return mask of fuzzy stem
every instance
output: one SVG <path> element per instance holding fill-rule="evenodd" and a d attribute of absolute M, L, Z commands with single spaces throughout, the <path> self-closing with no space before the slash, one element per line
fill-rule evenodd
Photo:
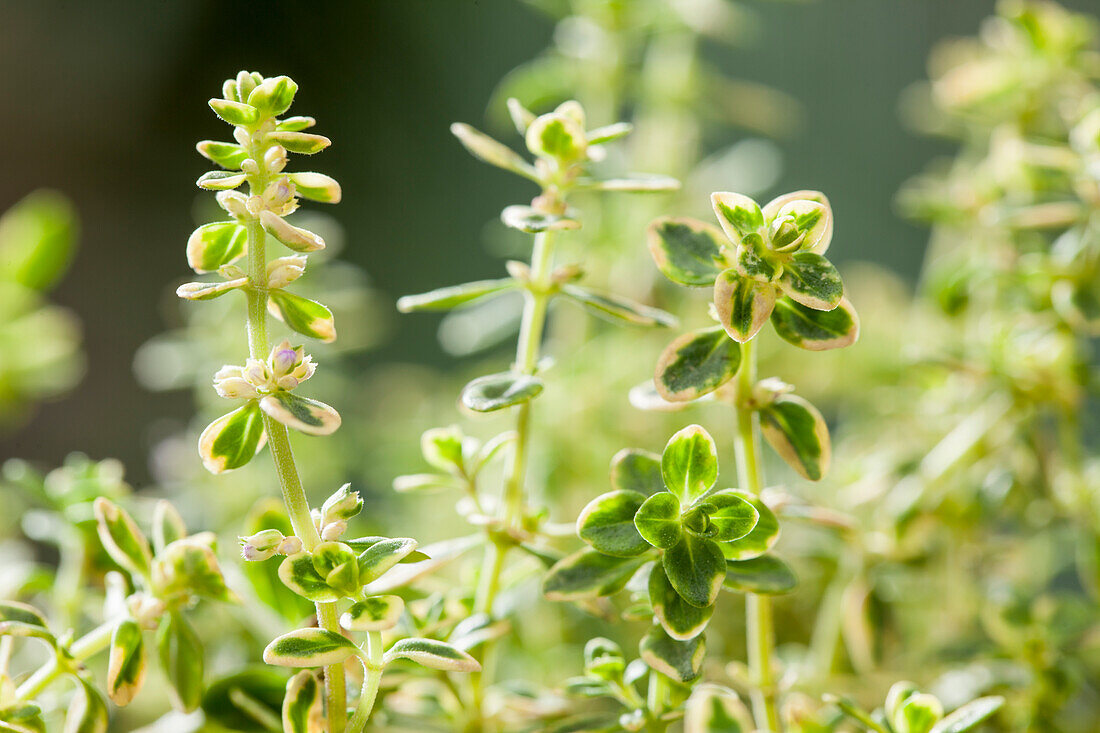
<path fill-rule="evenodd" d="M 364 662 L 364 680 L 356 710 L 347 728 L 345 733 L 361 733 L 365 727 L 374 706 L 383 672 L 383 645 L 381 632 L 373 631 L 368 633 L 367 644 L 367 658 Z"/>
<path fill-rule="evenodd" d="M 749 667 L 756 687 L 752 695 L 753 708 L 757 727 L 764 731 L 780 732 L 778 709 L 771 657 L 774 644 L 774 633 L 770 598 L 749 592 L 746 596 L 746 630 Z M 737 375 L 736 392 L 737 429 L 735 447 L 740 487 L 758 497 L 763 488 L 759 418 L 757 412 L 748 407 L 756 375 L 756 354 L 754 340 L 741 345 L 742 361 Z"/>
<path fill-rule="evenodd" d="M 72 663 L 81 662 L 108 648 L 118 620 L 112 620 L 100 625 L 70 645 L 69 650 L 72 656 Z M 56 656 L 40 668 L 30 677 L 20 685 L 16 692 L 16 701 L 25 701 L 33 699 L 54 680 L 68 670 L 60 664 Z"/>
<path fill-rule="evenodd" d="M 310 551 L 320 543 L 321 539 L 311 517 L 309 505 L 296 466 L 286 427 L 265 414 L 263 419 L 275 468 L 288 514 L 295 534 L 302 542 L 304 550 Z M 268 296 L 267 283 L 266 236 L 257 218 L 247 222 L 248 250 L 247 329 L 250 357 L 261 361 L 268 356 L 267 303 Z M 343 663 L 327 666 L 324 674 L 328 707 L 328 733 L 343 732 L 346 718 L 346 690 Z M 340 634 L 335 603 L 316 603 L 317 622 L 320 628 Z M 266 181 L 262 179 L 250 182 L 253 195 L 261 194 Z"/>

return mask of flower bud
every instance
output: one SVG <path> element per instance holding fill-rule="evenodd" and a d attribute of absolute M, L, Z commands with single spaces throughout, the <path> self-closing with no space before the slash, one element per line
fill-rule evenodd
<path fill-rule="evenodd" d="M 286 538 L 281 532 L 275 529 L 266 529 L 248 537 L 240 537 L 242 558 L 249 561 L 262 561 L 274 556 Z"/>
<path fill-rule="evenodd" d="M 256 161 L 251 158 L 246 158 L 241 164 L 241 170 L 245 173 L 251 175 L 255 175 L 259 173 L 259 167 Z"/>
<path fill-rule="evenodd" d="M 321 538 L 325 541 L 334 541 L 339 539 L 347 529 L 347 521 L 339 520 L 325 525 L 321 531 Z"/>
<path fill-rule="evenodd" d="M 214 375 L 214 388 L 220 396 L 229 399 L 248 399 L 255 398 L 258 394 L 254 385 L 245 377 L 242 368 L 226 365 Z"/>
<path fill-rule="evenodd" d="M 246 129 L 241 127 L 236 127 L 233 132 L 233 136 L 236 142 L 241 145 L 247 147 L 251 141 L 250 135 Z"/>
<path fill-rule="evenodd" d="M 217 202 L 221 208 L 234 217 L 241 218 L 247 217 L 249 213 L 247 207 L 247 198 L 238 191 L 230 190 L 220 191 L 216 194 Z"/>
<path fill-rule="evenodd" d="M 271 290 L 282 288 L 301 277 L 304 272 L 307 258 L 303 255 L 293 255 L 272 260 L 267 266 L 268 286 Z"/>
<path fill-rule="evenodd" d="M 243 377 L 259 389 L 268 385 L 270 374 L 266 364 L 259 360 L 249 358 L 243 370 Z"/>
<path fill-rule="evenodd" d="M 271 173 L 279 173 L 284 169 L 288 161 L 287 150 L 280 145 L 274 145 L 267 150 L 264 156 L 264 166 L 267 171 Z"/>
<path fill-rule="evenodd" d="M 302 541 L 297 536 L 288 536 L 280 543 L 276 550 L 277 554 L 284 555 L 291 555 L 296 554 L 302 551 L 303 547 Z"/>
<path fill-rule="evenodd" d="M 363 501 L 358 492 L 350 489 L 350 484 L 345 484 L 325 501 L 322 507 L 322 522 L 326 524 L 341 520 L 347 520 L 359 514 L 363 507 Z"/>

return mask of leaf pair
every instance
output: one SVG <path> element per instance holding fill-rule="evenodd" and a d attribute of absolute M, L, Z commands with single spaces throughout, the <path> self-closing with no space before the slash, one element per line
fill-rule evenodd
<path fill-rule="evenodd" d="M 428 559 L 421 553 L 416 553 L 417 541 L 410 538 L 391 538 L 372 537 L 347 542 L 323 542 L 309 552 L 303 551 L 286 557 L 279 566 L 279 577 L 285 585 L 299 595 L 314 602 L 332 602 L 344 597 L 357 597 L 364 586 L 380 577 L 400 562 Z M 355 614 L 348 619 L 353 623 L 360 615 Z M 371 609 L 362 609 L 363 614 Z"/>
<path fill-rule="evenodd" d="M 285 390 L 279 390 L 250 401 L 243 406 L 216 419 L 206 427 L 199 437 L 198 450 L 206 469 L 215 474 L 238 468 L 248 463 L 266 443 L 264 415 L 284 425 L 309 435 L 329 435 L 341 425 L 341 418 L 334 408 L 322 402 L 301 396 Z"/>
<path fill-rule="evenodd" d="M 306 628 L 292 631 L 277 638 L 266 647 L 263 658 L 269 664 L 291 667 L 314 668 L 339 664 L 353 656 L 366 657 L 361 649 L 350 639 L 340 634 L 319 628 Z M 405 638 L 394 643 L 383 657 L 383 666 L 387 666 L 397 660 L 404 659 L 434 670 L 457 672 L 471 672 L 480 670 L 480 664 L 467 653 L 448 643 L 432 639 L 420 638 Z"/>

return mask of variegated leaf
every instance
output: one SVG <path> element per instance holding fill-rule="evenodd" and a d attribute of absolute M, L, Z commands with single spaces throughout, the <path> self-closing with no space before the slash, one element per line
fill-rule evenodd
<path fill-rule="evenodd" d="M 715 390 L 734 376 L 740 366 L 741 354 L 739 343 L 730 339 L 722 327 L 713 327 L 687 333 L 674 340 L 667 346 L 658 359 L 654 379 L 657 390 L 661 397 L 672 402 L 684 402 L 696 399 Z"/>
<path fill-rule="evenodd" d="M 336 410 L 323 402 L 299 396 L 289 391 L 278 391 L 263 397 L 260 401 L 260 408 L 271 418 L 289 427 L 310 435 L 320 436 L 330 434 L 340 427 L 341 419 Z"/>
<path fill-rule="evenodd" d="M 350 657 L 361 653 L 359 648 L 348 638 L 340 634 L 320 628 L 303 628 L 286 633 L 272 641 L 264 650 L 263 658 L 266 663 L 281 666 L 307 668 L 321 667 L 341 663 Z"/>
<path fill-rule="evenodd" d="M 217 222 L 199 226 L 189 237 L 186 249 L 188 263 L 194 271 L 201 274 L 216 271 L 224 265 L 234 262 L 247 253 L 247 235 L 245 227 L 235 222 Z"/>
<path fill-rule="evenodd" d="M 332 342 L 337 338 L 332 311 L 319 302 L 298 296 L 281 289 L 270 291 L 269 311 L 296 332 L 326 342 Z"/>
<path fill-rule="evenodd" d="M 475 672 L 481 670 L 481 665 L 469 654 L 448 643 L 426 638 L 408 638 L 397 641 L 385 654 L 383 662 L 386 666 L 397 659 L 406 659 L 425 667 L 437 670 L 455 672 Z"/>
<path fill-rule="evenodd" d="M 716 279 L 713 295 L 713 300 L 718 318 L 729 337 L 740 343 L 745 343 L 755 336 L 770 316 L 776 300 L 776 288 L 769 283 L 765 283 L 743 276 L 735 269 L 731 268 L 722 272 Z"/>
<path fill-rule="evenodd" d="M 217 419 L 207 426 L 199 437 L 198 448 L 199 454 L 206 469 L 215 474 L 238 468 L 248 463 L 261 448 L 266 441 L 261 411 L 257 402 L 253 399 L 240 408 Z"/>

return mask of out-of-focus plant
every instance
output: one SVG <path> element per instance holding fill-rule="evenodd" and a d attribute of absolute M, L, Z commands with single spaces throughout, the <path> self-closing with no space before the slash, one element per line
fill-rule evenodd
<path fill-rule="evenodd" d="M 75 385 L 83 371 L 78 321 L 68 310 L 48 303 L 46 297 L 65 273 L 75 253 L 78 226 L 75 212 L 67 199 L 52 191 L 39 191 L 29 195 L 0 216 L 0 353 L 9 354 L 21 353 L 21 357 L 0 359 L 0 424 L 18 422 L 35 403 L 63 394 Z"/>
<path fill-rule="evenodd" d="M 147 672 L 148 644 L 152 642 L 174 707 L 185 712 L 197 708 L 203 695 L 204 646 L 186 615 L 200 599 L 232 601 L 236 598 L 226 585 L 215 555 L 213 534 L 206 532 L 189 535 L 176 509 L 165 500 L 157 503 L 153 512 L 151 542 L 126 510 L 114 502 L 128 498 L 119 463 L 109 460 L 96 463 L 74 454 L 63 466 L 42 477 L 21 461 L 8 461 L 3 470 L 5 490 L 21 493 L 40 508 L 23 513 L 24 528 L 30 539 L 56 542 L 62 561 L 51 582 L 26 585 L 15 595 L 32 596 L 37 592 L 57 605 L 52 621 L 35 606 L 16 600 L 0 601 L 0 727 L 17 732 L 45 731 L 54 718 L 57 682 L 68 679 L 76 685 L 63 720 L 65 731 L 107 731 L 109 719 L 107 698 L 120 708 L 129 704 L 143 687 Z M 87 663 L 102 652 L 109 651 L 105 681 L 102 690 Z M 91 612 L 82 594 L 103 583 L 102 612 Z M 33 642 L 46 647 L 46 657 L 16 647 Z M 86 617 L 98 617 L 97 625 L 78 637 L 76 633 L 87 625 Z M 43 593 L 57 586 L 54 594 Z"/>
<path fill-rule="evenodd" d="M 471 610 L 492 620 L 503 616 L 495 606 L 509 551 L 517 546 L 536 544 L 556 531 L 530 503 L 526 464 L 531 447 L 533 401 L 544 389 L 543 375 L 552 364 L 542 358 L 542 340 L 551 301 L 560 298 L 571 300 L 595 314 L 637 326 L 670 326 L 676 321 L 665 312 L 577 284 L 585 275 L 581 264 L 555 264 L 555 246 L 560 232 L 580 228 L 579 212 L 569 206 L 568 197 L 576 190 L 652 192 L 677 188 L 675 179 L 653 175 L 604 179 L 587 176 L 588 162 L 602 157 L 604 145 L 630 133 L 631 125 L 619 123 L 588 130 L 584 108 L 575 101 L 565 102 L 550 113 L 537 116 L 512 99 L 508 106 L 534 160 L 532 164 L 508 147 L 465 124 L 454 124 L 452 131 L 477 158 L 534 181 L 541 191 L 530 204 L 505 207 L 500 217 L 507 226 L 535 236 L 529 263 L 508 262 L 508 278 L 467 283 L 400 299 L 397 306 L 403 311 L 446 310 L 512 290 L 523 292 L 524 307 L 514 363 L 508 371 L 474 379 L 462 390 L 460 401 L 471 412 L 488 413 L 511 408 L 514 413 L 514 429 L 493 439 L 487 451 L 455 431 L 432 431 L 424 436 L 425 455 L 434 466 L 449 471 L 468 491 L 472 521 L 484 528 L 485 553 Z M 509 443 L 502 488 L 495 497 L 476 485 L 476 473 L 503 442 Z M 465 725 L 470 730 L 484 729 L 482 687 L 488 680 L 475 678 Z M 407 490 L 415 482 L 425 487 L 453 485 L 454 480 L 429 477 L 400 477 L 396 487 Z"/>

